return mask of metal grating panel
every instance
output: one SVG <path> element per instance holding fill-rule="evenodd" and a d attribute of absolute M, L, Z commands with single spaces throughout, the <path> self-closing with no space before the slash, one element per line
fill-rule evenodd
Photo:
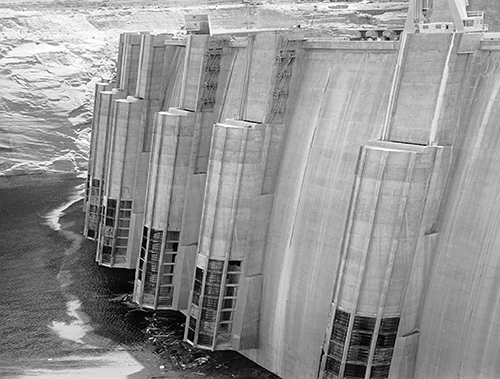
<path fill-rule="evenodd" d="M 270 113 L 267 122 L 270 123 L 275 123 L 279 124 L 284 122 L 284 119 L 286 103 L 289 93 L 290 82 L 292 75 L 293 62 L 295 61 L 296 55 L 296 51 L 294 48 L 294 42 L 289 40 L 283 39 L 281 48 L 276 58 L 276 62 L 278 67 L 275 82 L 275 86 L 273 92 L 273 98 Z"/>

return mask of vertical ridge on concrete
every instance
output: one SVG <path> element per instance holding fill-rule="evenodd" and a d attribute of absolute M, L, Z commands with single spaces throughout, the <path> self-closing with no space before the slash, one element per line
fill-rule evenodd
<path fill-rule="evenodd" d="M 397 238 L 393 238 L 386 270 L 383 280 L 382 289 L 379 294 L 378 308 L 376 320 L 374 328 L 374 335 L 379 335 L 385 303 L 390 283 L 391 278 L 393 274 L 395 257 L 397 250 L 397 246 L 399 242 Z M 399 208 L 397 212 L 397 218 L 402 219 L 407 206 L 409 193 L 415 166 L 416 154 L 411 154 L 410 161 L 401 195 L 402 200 L 399 205 Z M 377 345 L 377 341 L 374 337 L 371 342 L 365 379 L 370 379 L 374 358 L 375 350 Z M 398 236 L 401 232 L 402 226 L 402 222 L 398 234 Z"/>
<path fill-rule="evenodd" d="M 233 335 L 241 335 L 240 331 L 236 330 L 234 321 L 237 315 L 239 303 L 245 302 L 246 295 L 242 290 L 243 279 L 247 270 L 246 258 L 248 249 L 247 240 L 252 217 L 251 210 L 252 203 L 260 194 L 262 172 L 261 167 L 262 143 L 264 138 L 265 128 L 251 123 L 229 119 L 223 124 L 215 125 L 208 171 L 199 247 L 195 278 L 190 303 L 186 340 L 195 346 L 211 349 L 226 349 L 232 346 Z"/>
<path fill-rule="evenodd" d="M 139 125 L 144 101 L 129 97 L 125 99 L 116 100 L 110 141 L 104 193 L 98 246 L 97 259 L 100 264 L 128 268 L 135 267 L 135 261 L 131 255 L 127 256 L 126 250 L 130 242 L 128 238 L 132 216 L 132 204 L 126 206 L 127 212 L 120 218 L 121 200 L 133 201 L 132 191 L 134 180 L 135 165 L 139 152 L 137 147 L 140 143 L 140 130 L 134 129 L 132 125 Z M 124 238 L 120 239 L 118 249 L 116 245 L 117 233 L 122 223 Z M 135 218 L 141 216 L 135 214 Z"/>
<path fill-rule="evenodd" d="M 438 92 L 436 104 L 432 120 L 431 125 L 428 144 L 432 145 L 436 144 L 436 137 L 437 133 L 439 116 L 443 110 L 442 109 L 447 84 L 450 73 L 450 64 L 457 34 L 453 32 L 452 36 L 444 65 Z"/>
<path fill-rule="evenodd" d="M 480 58 L 477 62 L 477 76 L 468 95 L 470 100 L 469 107 L 463 109 L 455 148 L 461 152 L 453 157 L 455 170 L 450 182 L 447 204 L 440 219 L 442 234 L 437 246 L 439 253 L 435 262 L 425 302 L 421 324 L 426 326 L 421 331 L 415 378 L 438 378 L 448 374 L 460 377 L 493 377 L 499 368 L 493 356 L 498 353 L 498 348 L 489 342 L 498 338 L 498 333 L 489 326 L 499 322 L 497 315 L 492 312 L 499 296 L 493 289 L 498 281 L 498 258 L 493 252 L 498 244 L 497 236 L 488 237 L 490 228 L 497 222 L 494 216 L 497 199 L 497 166 L 498 156 L 495 146 L 498 141 L 497 129 L 492 120 L 498 118 L 499 89 L 498 84 L 499 71 L 494 62 L 499 62 L 498 53 L 478 51 Z M 483 275 L 480 267 L 484 267 Z"/>
<path fill-rule="evenodd" d="M 395 104 L 399 91 L 401 80 L 401 74 L 403 63 L 405 59 L 407 50 L 407 45 L 408 33 L 403 32 L 400 39 L 399 46 L 398 56 L 396 62 L 389 98 L 389 102 L 385 113 L 385 117 L 379 140 L 388 140 L 388 136 L 390 135 L 390 128 L 395 108 Z"/>
<path fill-rule="evenodd" d="M 137 84 L 138 72 L 140 63 L 141 47 L 142 38 L 140 33 L 123 33 L 123 41 L 120 41 L 120 46 L 117 70 L 117 87 L 125 92 L 127 96 L 135 93 Z"/>
<path fill-rule="evenodd" d="M 223 95 L 224 100 L 220 113 L 220 120 L 231 119 L 240 119 L 245 121 L 262 123 L 266 122 L 269 111 L 269 103 L 272 101 L 277 69 L 276 46 L 280 39 L 275 32 L 264 32 L 255 34 L 250 34 L 234 48 L 234 50 L 226 59 L 231 59 L 232 63 L 227 71 L 227 75 L 224 84 L 226 88 Z"/>
<path fill-rule="evenodd" d="M 356 313 L 360 293 L 364 277 L 364 273 L 366 266 L 368 255 L 369 245 L 372 241 L 372 236 L 374 229 L 374 223 L 378 205 L 378 201 L 380 197 L 382 179 L 387 162 L 388 154 L 387 152 L 382 152 L 380 158 L 376 180 L 375 187 L 373 191 L 373 195 L 371 208 L 369 212 L 369 236 L 365 239 L 364 244 L 363 255 L 355 284 L 354 295 L 353 297 L 354 301 L 354 308 L 352 309 L 352 313 Z M 345 344 L 343 351 L 339 374 L 340 377 L 344 376 L 348 354 L 349 344 Z M 346 338 L 347 341 L 350 341 L 354 324 L 354 317 L 350 317 Z M 340 297 L 339 302 L 340 304 L 342 296 Z M 356 212 L 353 216 L 356 217 Z"/>
<path fill-rule="evenodd" d="M 357 180 L 353 191 L 351 209 L 344 238 L 344 250 L 337 278 L 324 348 L 325 354 L 320 373 L 323 378 L 388 378 L 402 311 L 401 293 L 405 290 L 406 278 L 409 274 L 420 234 L 424 205 L 428 196 L 428 184 L 432 171 L 435 149 L 380 141 L 373 141 L 364 147 L 365 155 L 361 154 L 364 164 L 358 163 Z"/>
<path fill-rule="evenodd" d="M 468 301 L 464 323 L 465 327 L 465 331 L 462 335 L 462 338 L 459 346 L 463 349 L 462 357 L 460 363 L 459 375 L 461 375 L 463 361 L 466 359 L 466 352 L 464 348 L 465 340 L 468 336 L 472 320 L 472 316 L 474 312 L 480 292 L 480 284 L 483 274 L 488 256 L 489 249 L 484 247 L 484 245 L 488 246 L 493 237 L 493 231 L 498 224 L 498 222 L 490 222 L 484 234 L 484 236 L 481 240 L 483 245 L 482 253 L 478 262 L 476 271 L 481 272 L 473 280 L 471 288 L 471 295 Z M 484 118 L 481 123 L 481 129 L 485 128 L 489 122 L 494 103 L 491 99 L 499 98 L 500 88 L 500 82 L 496 81 L 493 87 L 490 99 L 487 104 L 484 115 Z M 492 207 L 490 208 L 489 219 L 493 219 L 493 213 L 498 211 L 500 203 L 500 197 L 497 195 Z M 477 142 L 478 146 L 482 142 L 482 138 L 478 138 Z M 474 162 L 477 158 L 477 155 L 473 157 Z M 473 169 L 472 164 L 468 169 Z M 471 170 L 466 175 L 471 175 Z M 481 136 L 483 133 L 479 132 Z"/>
<path fill-rule="evenodd" d="M 294 60 L 293 75 L 285 120 L 286 139 L 281 153 L 264 261 L 264 281 L 258 353 L 247 353 L 252 358 L 256 357 L 264 366 L 282 377 L 305 378 L 318 371 L 335 279 L 336 268 L 339 264 L 340 246 L 345 225 L 360 145 L 364 145 L 379 133 L 387 104 L 397 51 L 394 44 L 379 43 L 325 42 L 306 43 Z M 306 159 L 301 153 L 310 149 L 311 153 L 304 175 L 301 171 Z M 326 74 L 330 71 L 330 84 L 326 87 Z M 294 237 L 290 246 L 290 234 L 294 223 Z M 294 205 L 300 196 L 301 201 L 296 213 Z M 315 122 L 317 126 L 316 136 L 311 144 Z M 309 326 L 306 328 L 295 328 L 297 324 Z M 323 103 L 323 111 L 318 111 Z M 325 283 L 322 278 L 330 278 Z M 300 192 L 302 179 L 304 184 Z"/>
<path fill-rule="evenodd" d="M 182 72 L 172 72 L 182 77 L 182 82 L 173 84 L 179 87 L 179 103 L 183 108 L 170 108 L 168 112 L 157 113 L 157 127 L 150 166 L 150 172 L 146 190 L 146 209 L 143 232 L 143 245 L 140 249 L 141 255 L 139 259 L 134 298 L 143 306 L 154 309 L 187 309 L 189 288 L 186 283 L 191 283 L 196 252 L 199 217 L 202 206 L 202 193 L 204 189 L 204 179 L 207 169 L 212 127 L 217 97 L 221 91 L 218 87 L 220 64 L 225 38 L 213 38 L 207 35 L 190 35 L 185 50 Z M 171 71 L 179 67 L 179 63 L 175 63 L 179 55 L 170 58 L 173 63 Z M 189 204 L 185 201 L 189 196 Z"/>
<path fill-rule="evenodd" d="M 179 41 L 169 40 L 166 41 L 164 62 L 162 70 L 159 102 L 160 100 L 160 109 L 164 111 L 169 109 L 171 107 L 177 107 L 180 105 L 181 93 L 181 83 L 186 51 L 186 45 L 185 41 Z"/>
<path fill-rule="evenodd" d="M 166 57 L 166 40 L 169 35 L 167 34 L 160 34 L 152 35 L 143 33 L 141 41 L 140 64 L 140 68 L 138 71 L 137 83 L 135 93 L 135 97 L 150 100 L 159 100 L 161 96 L 161 84 L 165 62 L 169 57 Z"/>
<path fill-rule="evenodd" d="M 109 137 L 110 135 L 110 120 L 113 113 L 114 99 L 122 97 L 125 93 L 116 90 L 108 91 L 113 84 L 109 83 L 104 85 L 96 85 L 96 94 L 94 110 L 94 115 L 92 123 L 92 133 L 89 157 L 88 179 L 86 185 L 86 201 L 84 207 L 85 214 L 84 235 L 89 238 L 96 239 L 99 233 L 100 211 L 100 206 L 102 201 L 103 187 L 106 167 Z"/>
<path fill-rule="evenodd" d="M 180 309 L 185 308 L 186 304 L 179 305 L 174 300 L 180 297 L 175 294 L 183 290 L 180 285 L 179 265 L 183 263 L 179 254 L 181 246 L 180 235 L 186 188 L 189 174 L 189 168 L 195 116 L 193 112 L 173 108 L 166 112 L 160 112 L 156 114 L 154 141 L 151 162 L 149 166 L 150 173 L 147 186 L 145 212 L 143 231 L 143 245 L 141 246 L 134 295 L 134 300 L 144 307 L 156 309 Z M 155 237 L 161 234 L 161 238 Z"/>
<path fill-rule="evenodd" d="M 248 100 L 248 92 L 250 75 L 250 71 L 254 49 L 255 41 L 256 37 L 255 34 L 250 34 L 247 38 L 246 55 L 245 60 L 245 64 L 243 74 L 243 81 L 241 86 L 241 90 L 239 107 L 238 112 L 237 119 L 246 119 L 245 110 L 245 106 Z"/>
<path fill-rule="evenodd" d="M 161 106 L 175 101 L 177 80 L 164 80 L 164 65 L 169 66 L 167 74 L 176 74 L 181 47 L 169 45 L 170 49 L 165 46 L 168 35 L 151 35 L 147 33 L 128 33 L 121 36 L 117 69 L 117 85 L 119 89 L 109 99 L 109 106 L 106 110 L 109 120 L 108 137 L 100 140 L 95 150 L 99 152 L 101 148 L 104 155 L 101 165 L 104 169 L 105 185 L 99 207 L 100 234 L 98 243 L 97 260 L 100 264 L 112 267 L 135 268 L 141 245 L 147 172 L 150 156 L 154 113 L 160 111 Z M 120 101 L 115 100 L 128 94 L 137 96 L 129 96 L 126 100 Z M 101 129 L 96 128 L 98 138 Z M 112 109 L 113 115 L 109 117 Z"/>
<path fill-rule="evenodd" d="M 446 84 L 440 84 L 450 50 L 450 45 L 454 40 L 453 34 L 439 33 L 426 35 L 424 39 L 418 34 L 407 34 L 408 51 L 402 71 L 394 114 L 387 139 L 396 142 L 406 142 L 425 145 L 428 143 L 434 112 L 438 98 L 440 87 Z"/>

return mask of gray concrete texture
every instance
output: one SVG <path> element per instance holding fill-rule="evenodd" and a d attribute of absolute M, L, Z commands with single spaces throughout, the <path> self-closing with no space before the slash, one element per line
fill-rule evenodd
<path fill-rule="evenodd" d="M 206 77 L 206 64 L 212 36 L 190 35 L 185 42 L 168 40 L 164 48 L 151 36 L 130 35 L 121 38 L 119 88 L 144 97 L 112 100 L 106 91 L 96 102 L 96 134 L 108 125 L 106 112 L 111 111 L 111 141 L 105 196 L 135 199 L 131 260 L 137 252 L 143 224 L 164 230 L 181 230 L 175 281 L 176 290 L 173 308 L 186 310 L 199 319 L 199 306 L 190 305 L 194 267 L 207 269 L 209 258 L 222 261 L 241 260 L 241 275 L 232 331 L 215 340 L 212 348 L 233 348 L 285 379 L 317 378 L 336 308 L 379 319 L 388 316 L 401 317 L 390 373 L 391 378 L 493 377 L 500 372 L 496 331 L 498 296 L 498 256 L 496 247 L 498 154 L 495 122 L 499 117 L 500 62 L 499 43 L 482 44 L 478 35 L 448 34 L 409 34 L 400 42 L 303 41 L 296 44 L 282 123 L 266 124 L 272 110 L 283 44 L 276 33 L 260 33 L 223 42 L 213 108 L 202 110 L 200 102 Z M 150 49 L 140 54 L 139 38 Z M 94 145 L 95 157 L 105 151 Z M 145 205 L 146 218 L 139 219 Z M 212 326 L 217 337 L 218 321 Z"/>
<path fill-rule="evenodd" d="M 311 372 L 318 368 L 330 305 L 325 299 L 331 300 L 337 268 L 340 258 L 341 246 L 360 147 L 376 136 L 382 126 L 389 95 L 397 50 L 359 50 L 353 49 L 310 49 L 297 63 L 291 85 L 290 111 L 285 121 L 286 135 L 278 172 L 273 211 L 268 234 L 264 267 L 265 274 L 261 318 L 259 350 L 248 354 L 282 377 L 300 378 L 311 377 Z"/>
<path fill-rule="evenodd" d="M 496 125 L 499 115 L 499 94 L 500 72 L 497 67 L 500 57 L 497 51 L 476 52 L 475 74 L 471 72 L 472 85 L 464 95 L 471 107 L 461 109 L 450 177 L 440 214 L 438 226 L 441 231 L 436 248 L 437 253 L 433 261 L 428 292 L 423 305 L 416 377 L 421 378 L 462 377 L 496 377 L 500 371 L 497 358 L 499 351 L 497 325 L 500 321 L 496 309 L 499 300 L 497 288 L 499 273 L 498 239 L 495 232 L 498 212 L 498 153 L 496 148 L 499 136 Z"/>

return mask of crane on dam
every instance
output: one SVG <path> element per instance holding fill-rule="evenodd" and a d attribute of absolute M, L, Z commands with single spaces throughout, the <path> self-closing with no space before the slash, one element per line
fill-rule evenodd
<path fill-rule="evenodd" d="M 488 30 L 488 26 L 484 24 L 484 12 L 472 11 L 467 11 L 468 0 L 411 0 L 410 3 L 407 20 L 405 26 L 405 31 L 410 33 L 415 32 L 431 33 L 462 32 L 484 32 Z"/>

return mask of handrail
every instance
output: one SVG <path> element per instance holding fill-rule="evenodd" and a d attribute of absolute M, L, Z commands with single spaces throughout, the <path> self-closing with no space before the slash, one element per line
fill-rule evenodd
<path fill-rule="evenodd" d="M 484 17 L 484 12 L 482 11 L 467 11 L 467 18 L 472 17 Z"/>

